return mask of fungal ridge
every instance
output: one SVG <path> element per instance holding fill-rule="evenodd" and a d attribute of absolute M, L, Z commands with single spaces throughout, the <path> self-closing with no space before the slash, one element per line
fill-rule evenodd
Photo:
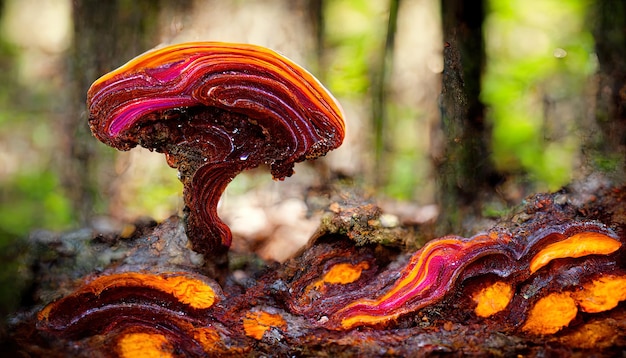
<path fill-rule="evenodd" d="M 511 289 L 520 288 L 527 280 L 531 280 L 544 270 L 550 270 L 550 263 L 565 259 L 579 259 L 596 255 L 612 255 L 622 247 L 622 240 L 604 226 L 593 223 L 578 223 L 552 227 L 526 238 L 520 237 L 510 238 L 500 233 L 481 234 L 468 239 L 456 237 L 446 237 L 431 241 L 413 255 L 401 272 L 401 276 L 391 284 L 386 291 L 373 297 L 365 297 L 354 300 L 332 314 L 325 326 L 334 329 L 350 329 L 358 326 L 386 324 L 406 314 L 439 302 L 458 285 L 459 280 L 465 280 L 474 276 L 492 273 L 504 280 L 496 282 L 488 291 L 476 295 L 478 305 L 483 304 L 481 300 L 502 300 L 494 304 L 500 306 L 492 312 L 482 314 L 489 316 L 504 309 L 513 297 Z M 489 272 L 489 267 L 493 267 L 493 272 Z"/>

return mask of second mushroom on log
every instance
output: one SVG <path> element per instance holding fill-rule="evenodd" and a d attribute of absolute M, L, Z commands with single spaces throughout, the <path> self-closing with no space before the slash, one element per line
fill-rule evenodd
<path fill-rule="evenodd" d="M 274 178 L 280 180 L 292 175 L 294 163 L 322 156 L 342 143 L 346 131 L 341 107 L 329 92 L 308 72 L 288 59 L 268 49 L 254 45 L 211 42 L 196 42 L 169 46 L 143 54 L 95 81 L 88 92 L 89 125 L 94 135 L 104 143 L 120 150 L 128 150 L 138 145 L 164 153 L 170 166 L 178 169 L 184 188 L 186 230 L 195 251 L 214 257 L 224 256 L 232 242 L 230 229 L 217 215 L 218 202 L 228 183 L 240 172 L 265 164 L 269 165 Z"/>

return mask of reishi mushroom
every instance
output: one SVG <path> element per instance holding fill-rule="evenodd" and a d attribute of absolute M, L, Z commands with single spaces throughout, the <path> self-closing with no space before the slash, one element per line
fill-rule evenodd
<path fill-rule="evenodd" d="M 114 327 L 131 325 L 140 326 L 151 326 L 157 318 L 162 325 L 169 321 L 190 320 L 195 315 L 207 312 L 223 295 L 218 284 L 202 275 L 192 272 L 179 271 L 158 273 L 142 272 L 124 272 L 108 274 L 86 280 L 78 290 L 60 300 L 48 305 L 38 313 L 39 325 L 49 331 L 62 333 L 67 336 L 80 336 L 93 330 L 108 330 Z"/>
<path fill-rule="evenodd" d="M 95 81 L 88 92 L 89 125 L 94 135 L 104 143 L 120 150 L 128 150 L 138 145 L 164 153 L 170 166 L 178 169 L 184 188 L 186 230 L 194 249 L 201 253 L 217 256 L 226 252 L 231 243 L 231 230 L 217 216 L 217 204 L 228 183 L 240 172 L 268 163 L 275 179 L 281 180 L 293 173 L 294 163 L 322 156 L 342 143 L 345 130 L 342 110 L 338 102 L 311 74 L 288 59 L 268 49 L 253 45 L 212 42 L 195 42 L 175 45 L 147 52 Z"/>
<path fill-rule="evenodd" d="M 589 222 L 573 222 L 563 225 L 549 226 L 523 239 L 514 237 L 506 232 L 493 231 L 468 238 L 450 236 L 430 241 L 413 255 L 399 273 L 401 275 L 380 293 L 376 282 L 367 291 L 377 293 L 372 297 L 361 297 L 348 303 L 329 316 L 327 327 L 334 329 L 349 329 L 359 326 L 376 326 L 385 325 L 404 315 L 441 302 L 446 295 L 450 295 L 462 281 L 476 277 L 491 275 L 508 279 L 508 284 L 494 284 L 490 287 L 480 287 L 472 296 L 477 317 L 488 317 L 504 310 L 513 300 L 513 290 L 520 290 L 522 298 L 516 307 L 533 306 L 523 331 L 536 334 L 552 334 L 568 324 L 578 313 L 578 305 L 584 310 L 589 301 L 610 302 L 599 306 L 604 310 L 611 309 L 626 297 L 626 291 L 613 290 L 613 296 L 607 293 L 606 287 L 618 287 L 614 282 L 622 282 L 623 276 L 617 276 L 613 281 L 591 277 L 590 289 L 577 294 L 566 292 L 553 293 L 534 302 L 536 294 L 552 284 L 553 278 L 561 274 L 565 277 L 553 280 L 565 286 L 560 288 L 564 292 L 569 286 L 580 285 L 582 280 L 595 273 L 594 264 L 584 264 L 585 270 L 572 279 L 569 267 L 548 271 L 547 276 L 542 276 L 540 272 L 553 262 L 562 259 L 576 259 L 592 256 L 606 256 L 616 253 L 622 246 L 622 241 L 604 226 Z M 552 318 L 535 312 L 546 312 L 545 306 L 558 311 L 562 304 L 561 312 L 567 310 L 568 315 L 561 315 L 565 323 L 543 330 Z M 524 320 L 524 314 L 511 309 L 512 321 Z"/>

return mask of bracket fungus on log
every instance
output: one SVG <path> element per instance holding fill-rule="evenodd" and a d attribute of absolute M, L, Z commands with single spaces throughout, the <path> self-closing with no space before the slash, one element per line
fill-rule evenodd
<path fill-rule="evenodd" d="M 38 313 L 39 325 L 48 331 L 61 333 L 67 337 L 80 337 L 91 332 L 106 332 L 113 329 L 142 326 L 151 327 L 157 319 L 162 326 L 169 322 L 195 322 L 194 316 L 202 316 L 221 298 L 222 292 L 218 284 L 194 272 L 177 271 L 160 273 L 140 272 L 129 272 L 113 273 L 96 277 L 83 283 L 81 287 L 71 294 L 58 301 L 47 306 Z"/>
<path fill-rule="evenodd" d="M 416 345 L 444 322 L 444 331 L 476 330 L 479 326 L 477 336 L 495 332 L 503 332 L 514 337 L 544 337 L 554 335 L 572 325 L 562 338 L 579 346 L 590 344 L 588 338 L 580 338 L 575 328 L 587 320 L 597 342 L 617 333 L 615 328 L 605 327 L 596 332 L 594 317 L 613 310 L 626 298 L 626 268 L 623 261 L 624 238 L 599 223 L 574 221 L 561 225 L 551 226 L 527 236 L 517 236 L 499 228 L 471 238 L 450 236 L 434 240 L 407 260 L 384 264 L 370 247 L 355 247 L 348 239 L 336 237 L 324 243 L 315 243 L 307 252 L 276 270 L 268 270 L 246 292 L 221 290 L 217 284 L 196 274 L 177 272 L 165 274 L 133 273 L 128 272 L 105 275 L 87 282 L 72 294 L 48 305 L 38 315 L 38 329 L 54 336 L 86 344 L 85 338 L 103 336 L 89 344 L 106 344 L 115 347 L 116 355 L 131 356 L 141 349 L 155 353 L 188 356 L 248 354 L 252 351 L 287 352 L 311 345 L 352 345 L 355 350 L 371 344 L 372 352 L 379 346 L 404 355 L 401 350 L 422 346 L 404 347 L 401 342 L 417 337 Z M 568 256 L 555 257 L 533 273 L 530 263 L 545 256 L 556 245 L 567 245 L 582 241 L 587 250 L 584 256 L 574 247 Z M 435 336 L 434 341 L 449 339 L 443 334 Z M 607 241 L 613 243 L 613 249 L 605 250 Z M 431 330 L 422 326 L 431 319 Z M 463 344 L 463 333 L 458 333 L 459 344 Z M 203 293 L 205 298 L 194 298 L 197 292 Z"/>
<path fill-rule="evenodd" d="M 73 293 L 47 305 L 36 317 L 36 335 L 65 342 L 67 347 L 80 347 L 89 353 L 105 351 L 113 346 L 116 354 L 131 356 L 140 350 L 175 356 L 239 355 L 313 355 L 317 352 L 350 355 L 386 356 L 437 355 L 443 352 L 488 355 L 497 352 L 507 357 L 520 354 L 545 356 L 546 347 L 562 355 L 570 355 L 575 349 L 601 351 L 603 356 L 611 356 L 626 345 L 626 239 L 626 190 L 615 192 L 610 200 L 589 204 L 592 209 L 570 206 L 568 210 L 541 200 L 542 209 L 525 222 L 504 222 L 483 233 L 468 238 L 448 236 L 433 240 L 413 254 L 397 256 L 376 245 L 357 246 L 346 236 L 331 234 L 319 236 L 298 256 L 252 275 L 244 289 L 231 281 L 222 287 L 192 271 L 169 269 L 168 273 L 120 272 L 121 266 L 84 282 Z M 194 299 L 197 292 L 203 293 L 204 299 Z M 608 208 L 607 203 L 616 203 L 616 208 Z"/>
<path fill-rule="evenodd" d="M 572 260 L 605 255 L 610 260 L 615 260 L 615 254 L 622 246 L 621 240 L 603 225 L 591 222 L 571 222 L 566 224 L 547 227 L 524 238 L 511 236 L 508 232 L 494 231 L 469 238 L 450 236 L 430 241 L 412 256 L 406 266 L 400 270 L 400 277 L 381 293 L 371 297 L 360 298 L 349 303 L 330 316 L 328 327 L 336 329 L 348 329 L 358 326 L 383 325 L 403 315 L 437 303 L 456 289 L 460 282 L 476 277 L 492 276 L 493 284 L 474 292 L 475 314 L 480 317 L 488 317 L 510 307 L 511 321 L 522 322 L 520 317 L 529 314 L 515 309 L 532 304 L 532 298 L 558 274 L 558 270 L 547 270 L 550 280 L 541 275 L 541 269 L 560 259 Z M 569 314 L 572 318 L 562 325 L 550 326 L 551 317 L 534 315 L 532 309 L 524 330 L 540 335 L 555 333 L 575 317 L 578 311 L 576 303 L 569 293 L 560 293 L 564 298 L 549 306 L 555 308 L 563 301 L 573 308 Z M 589 285 L 597 288 L 589 290 L 589 297 L 584 296 L 577 303 L 582 306 L 585 301 L 601 299 L 615 303 L 606 305 L 603 310 L 613 309 L 624 293 L 616 293 L 618 298 L 605 297 L 607 289 L 600 289 L 594 280 Z M 576 285 L 583 285 L 583 279 L 592 279 L 589 275 L 602 268 L 601 264 L 595 269 L 592 261 L 586 264 L 590 272 L 577 273 L 576 277 L 562 278 L 560 283 L 565 283 L 563 289 Z M 513 295 L 514 291 L 522 290 L 525 301 Z M 560 269 L 573 269 L 561 262 Z M 533 305 L 550 305 L 540 300 Z M 615 286 L 613 279 L 603 285 Z M 615 280 L 621 282 L 625 276 L 616 276 Z M 593 279 L 607 280 L 603 275 Z M 515 305 L 509 305 L 514 301 L 520 301 Z M 370 292 L 379 292 L 373 288 Z"/>
<path fill-rule="evenodd" d="M 218 255 L 226 252 L 231 243 L 231 230 L 217 216 L 217 204 L 228 183 L 240 172 L 268 163 L 275 179 L 281 180 L 293 173 L 294 163 L 322 156 L 342 143 L 345 129 L 341 106 L 329 92 L 308 72 L 288 59 L 268 49 L 253 45 L 212 42 L 195 42 L 175 45 L 147 52 L 95 81 L 88 92 L 89 125 L 94 135 L 104 143 L 120 150 L 128 150 L 139 145 L 165 154 L 169 165 L 178 169 L 184 188 L 187 233 L 196 252 Z"/>

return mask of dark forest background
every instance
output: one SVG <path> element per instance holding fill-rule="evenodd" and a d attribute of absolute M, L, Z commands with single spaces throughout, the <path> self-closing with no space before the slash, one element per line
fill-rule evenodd
<path fill-rule="evenodd" d="M 118 154 L 92 137 L 86 124 L 85 93 L 95 79 L 154 46 L 189 41 L 247 42 L 270 47 L 290 57 L 316 75 L 342 103 L 347 117 L 347 137 L 344 145 L 318 163 L 297 165 L 295 177 L 275 184 L 264 168 L 239 176 L 228 188 L 220 213 L 236 236 L 247 238 L 263 257 L 281 260 L 304 244 L 319 222 L 319 217 L 307 210 L 304 196 L 307 188 L 338 178 L 375 196 L 378 203 L 400 223 L 412 225 L 436 221 L 437 234 L 467 234 L 476 228 L 476 218 L 497 217 L 531 193 L 556 190 L 575 181 L 599 177 L 622 183 L 626 140 L 626 4 L 620 1 L 548 0 L 506 0 L 465 1 L 439 0 L 276 0 L 254 1 L 187 0 L 120 0 L 96 1 L 42 0 L 0 0 L 0 244 L 2 287 L 11 282 L 12 289 L 0 291 L 0 303 L 6 313 L 17 304 L 20 283 L 13 282 L 17 272 L 24 270 L 20 258 L 26 250 L 29 232 L 37 229 L 66 230 L 87 227 L 97 232 L 123 230 L 125 224 L 143 216 L 161 220 L 182 210 L 181 185 L 161 155 L 138 149 Z M 285 239 L 259 243 L 268 236 Z"/>

